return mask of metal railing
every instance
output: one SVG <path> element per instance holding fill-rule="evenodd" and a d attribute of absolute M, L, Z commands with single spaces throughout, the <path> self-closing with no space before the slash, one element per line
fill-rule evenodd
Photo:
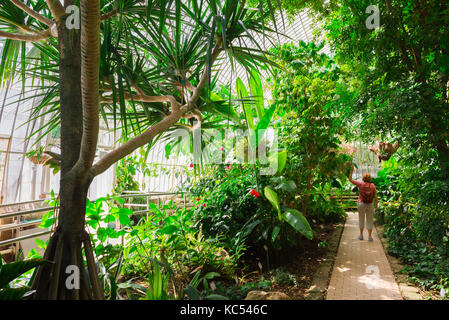
<path fill-rule="evenodd" d="M 51 206 L 47 206 L 45 207 L 28 210 L 24 210 L 8 213 L 0 214 L 0 219 L 17 217 L 21 217 L 32 214 L 37 213 L 49 211 L 53 210 L 59 207 Z M 16 243 L 27 239 L 35 238 L 51 233 L 51 231 L 48 230 L 29 235 L 21 236 L 1 241 L 0 242 L 0 246 L 3 246 Z M 41 219 L 35 219 L 37 220 L 15 223 L 8 224 L 0 227 L 0 231 L 16 230 L 24 227 L 33 226 L 37 225 L 41 223 Z M 22 206 L 27 204 L 40 203 L 44 202 L 46 200 L 33 200 L 35 201 L 30 201 L 19 203 L 8 204 L 4 204 L 0 205 L 0 208 L 4 208 L 18 206 Z"/>
<path fill-rule="evenodd" d="M 132 214 L 139 215 L 151 212 L 149 204 L 151 198 L 165 196 L 177 196 L 182 195 L 183 199 L 183 208 L 192 207 L 192 205 L 188 205 L 186 197 L 189 193 L 185 192 L 181 193 L 169 192 L 149 192 L 145 193 L 133 191 L 125 191 L 124 194 L 115 196 L 123 199 L 144 197 L 147 199 L 146 204 L 123 203 L 125 207 L 145 207 L 148 209 L 135 211 Z M 35 213 L 50 211 L 59 208 L 58 206 L 49 206 L 45 207 L 8 213 L 0 214 L 0 219 L 15 217 L 21 217 Z M 0 241 L 0 247 L 3 246 L 13 244 L 24 240 L 36 238 L 44 235 L 51 234 L 51 229 L 36 233 L 12 238 L 6 240 Z M 41 223 L 41 219 L 35 219 L 37 220 L 9 224 L 0 226 L 0 231 L 16 230 L 24 227 L 40 225 Z M 0 205 L 0 208 L 3 208 L 17 206 L 22 206 L 25 204 L 31 204 L 46 201 L 44 200 L 34 200 L 20 203 L 6 204 Z"/>

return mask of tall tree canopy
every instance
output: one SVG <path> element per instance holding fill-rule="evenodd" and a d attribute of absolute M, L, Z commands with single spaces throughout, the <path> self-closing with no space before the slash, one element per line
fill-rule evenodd
<path fill-rule="evenodd" d="M 388 0 L 378 3 L 377 10 L 372 7 L 372 1 L 364 0 L 306 1 L 296 0 L 297 8 L 310 8 L 315 13 L 336 60 L 354 75 L 354 82 L 359 92 L 353 106 L 353 111 L 361 117 L 362 134 L 368 139 L 373 137 L 373 132 L 406 143 L 415 150 L 414 157 L 430 162 L 436 160 L 443 175 L 449 178 L 449 41 L 449 5 L 448 1 Z M 372 23 L 377 17 L 379 22 L 378 27 Z M 290 1 L 283 3 L 291 8 Z"/>

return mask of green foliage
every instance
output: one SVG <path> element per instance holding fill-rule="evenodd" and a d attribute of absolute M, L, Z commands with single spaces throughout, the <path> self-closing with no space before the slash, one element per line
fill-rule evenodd
<path fill-rule="evenodd" d="M 169 297 L 166 291 L 169 283 L 169 278 L 170 280 L 169 274 L 165 274 L 161 272 L 161 268 L 158 263 L 153 263 L 153 270 L 146 276 L 148 276 L 150 288 L 147 291 L 145 297 L 141 300 L 168 300 Z"/>
<path fill-rule="evenodd" d="M 57 157 L 59 158 L 54 158 L 52 153 L 51 152 L 52 157 L 44 151 L 48 146 L 42 146 L 37 149 L 28 151 L 25 155 L 28 159 L 34 163 L 41 163 L 45 166 L 47 166 L 53 170 L 52 172 L 55 176 L 60 170 L 60 156 Z M 51 137 L 54 138 L 60 138 L 58 137 Z"/>
<path fill-rule="evenodd" d="M 302 213 L 295 209 L 288 209 L 284 212 L 283 217 L 283 219 L 291 225 L 295 230 L 299 232 L 305 236 L 310 240 L 314 239 L 313 238 L 313 231 L 310 226 L 307 220 L 302 214 Z"/>
<path fill-rule="evenodd" d="M 258 151 L 265 147 L 263 144 L 265 134 L 268 128 L 273 126 L 275 113 L 277 107 L 274 103 L 270 108 L 266 109 L 264 99 L 262 82 L 259 74 L 256 69 L 252 69 L 249 77 L 249 81 L 251 96 L 249 94 L 241 78 L 237 78 L 236 83 L 236 88 L 237 94 L 242 106 L 243 114 L 249 134 L 249 136 L 245 138 L 244 142 L 248 152 L 253 149 L 256 156 L 256 162 L 258 163 L 260 157 Z M 285 166 L 287 157 L 287 150 L 270 150 L 267 150 L 270 165 L 276 167 L 278 172 L 282 172 Z M 248 162 L 247 155 L 246 153 L 243 159 L 237 159 L 242 162 Z"/>
<path fill-rule="evenodd" d="M 265 196 L 270 202 L 275 209 L 278 214 L 279 220 L 282 220 L 282 215 L 280 207 L 279 200 L 277 193 L 267 186 L 267 187 L 264 188 L 264 194 Z"/>
<path fill-rule="evenodd" d="M 333 187 L 331 183 L 316 183 L 311 187 L 313 188 L 309 193 L 309 198 L 307 212 L 307 216 L 312 223 L 338 223 L 344 221 L 346 215 L 344 203 L 338 203 L 336 196 L 342 193 L 342 189 Z M 348 203 L 345 205 L 349 206 L 352 204 Z"/>
<path fill-rule="evenodd" d="M 345 179 L 347 156 L 338 152 L 339 146 L 343 139 L 351 136 L 346 128 L 349 119 L 345 113 L 345 97 L 349 95 L 345 81 L 347 77 L 337 66 L 334 60 L 320 52 L 325 44 L 319 44 L 300 42 L 298 45 L 286 44 L 271 49 L 276 62 L 284 68 L 276 71 L 270 81 L 274 102 L 281 117 L 278 128 L 280 146 L 288 151 L 287 163 L 283 175 L 295 184 L 301 205 L 301 212 L 308 218 L 311 210 L 314 217 L 318 217 L 321 211 L 330 213 L 326 197 L 320 198 L 315 196 L 319 189 L 323 195 L 332 191 L 325 187 L 326 183 L 334 182 L 336 178 Z M 328 220 L 341 220 L 341 209 L 333 202 L 337 218 Z M 323 206 L 322 211 L 319 205 Z"/>
<path fill-rule="evenodd" d="M 196 212 L 197 226 L 200 226 L 207 237 L 214 238 L 218 235 L 230 252 L 234 252 L 239 248 L 250 248 L 257 251 L 266 246 L 270 252 L 297 245 L 301 232 L 310 239 L 314 235 L 306 219 L 298 212 L 284 205 L 284 194 L 295 193 L 296 188 L 290 189 L 287 181 L 281 179 L 271 180 L 276 177 L 260 176 L 258 186 L 255 179 L 257 170 L 253 166 L 243 165 L 233 165 L 232 168 L 219 166 L 213 174 L 190 187 L 190 191 L 194 198 L 197 194 L 198 205 Z M 273 190 L 275 184 L 282 198 Z M 264 190 L 265 196 L 261 195 L 257 190 Z M 274 209 L 270 201 L 278 208 L 279 212 Z M 283 181 L 283 184 L 277 184 L 278 181 Z M 260 251 L 264 256 L 266 252 Z M 280 189 L 284 188 L 290 191 Z"/>
<path fill-rule="evenodd" d="M 140 191 L 140 185 L 135 179 L 138 172 L 144 170 L 143 163 L 138 162 L 138 155 L 121 159 L 116 168 L 116 182 L 114 188 L 114 194 L 122 194 L 123 191 Z"/>
<path fill-rule="evenodd" d="M 218 238 L 206 240 L 203 233 L 194 227 L 192 210 L 179 209 L 173 204 L 158 207 L 153 204 L 152 211 L 147 217 L 143 217 L 128 235 L 124 252 L 126 262 L 125 269 L 126 273 L 145 274 L 150 259 L 157 259 L 163 261 L 174 269 L 177 274 L 185 276 L 192 270 L 201 266 L 203 271 L 217 271 L 226 276 L 232 276 L 235 266 L 235 259 L 240 255 L 227 254 Z"/>
<path fill-rule="evenodd" d="M 101 260 L 97 261 L 97 268 L 101 286 L 105 294 L 106 299 L 111 300 L 117 300 L 118 295 L 117 295 L 119 287 L 118 284 L 118 280 L 121 274 L 123 262 L 124 262 L 123 257 L 123 253 L 124 252 L 120 251 L 120 255 L 118 259 L 112 262 L 111 264 L 107 265 Z"/>
<path fill-rule="evenodd" d="M 195 290 L 200 286 L 201 296 L 205 299 L 218 299 L 220 296 L 212 296 L 208 283 L 212 275 L 229 278 L 234 275 L 238 260 L 244 249 L 243 244 L 230 253 L 225 250 L 220 238 L 205 238 L 202 232 L 196 228 L 194 220 L 194 212 L 189 209 L 181 209 L 172 203 L 158 206 L 150 202 L 151 211 L 147 215 L 140 218 L 139 222 L 136 226 L 129 217 L 133 215 L 133 211 L 122 207 L 125 202 L 121 197 L 106 196 L 93 201 L 87 201 L 86 212 L 86 224 L 90 230 L 94 251 L 97 258 L 97 268 L 102 287 L 108 300 L 116 300 L 118 296 L 118 290 L 125 290 L 131 298 L 141 298 L 147 300 L 155 300 L 181 298 L 190 291 L 182 292 L 183 282 L 190 278 L 190 271 L 200 268 L 196 278 L 202 280 L 197 284 L 194 276 L 193 280 Z M 119 278 L 124 275 L 133 275 L 145 278 L 148 284 L 149 288 L 138 285 L 130 281 L 120 283 Z M 169 294 L 167 287 L 169 281 L 177 283 L 179 291 Z M 125 245 L 109 243 L 121 237 L 126 238 Z M 53 210 L 48 215 L 46 224 L 53 219 Z M 42 248 L 46 247 L 46 243 L 39 243 Z"/>
<path fill-rule="evenodd" d="M 405 204 L 391 204 L 385 208 L 386 224 L 385 233 L 388 238 L 389 244 L 388 250 L 402 259 L 407 265 L 403 271 L 413 280 L 420 285 L 427 289 L 439 290 L 442 281 L 449 278 L 449 232 L 447 231 L 449 226 L 449 210 L 444 208 L 426 207 L 415 207 L 409 203 Z"/>
<path fill-rule="evenodd" d="M 280 3 L 280 7 L 285 11 L 290 19 L 295 19 L 296 17 L 295 15 L 305 8 L 310 7 L 314 10 L 319 12 L 329 10 L 329 8 L 333 8 L 335 5 L 335 1 L 317 0 L 278 0 L 278 3 Z M 258 7 L 259 1 L 257 0 L 248 0 L 247 3 L 254 7 Z"/>
<path fill-rule="evenodd" d="M 272 270 L 270 279 L 272 284 L 277 285 L 279 285 L 298 286 L 299 284 L 298 278 L 294 275 L 288 272 L 281 268 L 277 268 L 277 269 Z"/>
<path fill-rule="evenodd" d="M 251 195 L 251 190 L 257 189 L 255 181 L 253 168 L 249 166 L 237 166 L 235 165 L 227 169 L 220 165 L 217 169 L 211 176 L 207 177 L 188 187 L 196 207 L 194 219 L 197 227 L 201 226 L 201 229 L 206 237 L 210 238 L 214 238 L 218 235 L 228 251 L 235 254 L 241 255 L 247 246 L 246 238 L 253 238 L 252 233 L 254 229 L 260 222 L 257 221 L 258 212 L 265 209 L 258 207 L 258 202 L 262 200 Z"/>
<path fill-rule="evenodd" d="M 227 297 L 232 300 L 240 300 L 245 299 L 248 293 L 255 290 L 270 291 L 273 285 L 270 279 L 266 279 L 262 276 L 255 281 L 246 282 L 242 284 L 226 285 L 218 281 L 216 284 L 217 288 L 215 292 L 222 295 Z"/>
<path fill-rule="evenodd" d="M 211 281 L 215 278 L 220 276 L 220 274 L 215 272 L 210 272 L 204 275 L 201 275 L 202 273 L 200 269 L 194 276 L 187 287 L 184 289 L 182 294 L 186 294 L 190 300 L 201 300 L 203 296 L 203 298 L 207 300 L 229 300 L 226 296 L 215 294 L 217 293 L 212 293 L 209 283 Z M 202 285 L 203 290 L 200 291 L 199 288 L 200 285 Z"/>
<path fill-rule="evenodd" d="M 377 179 L 379 196 L 382 200 L 377 216 L 379 221 L 385 224 L 385 231 L 389 244 L 388 251 L 401 258 L 407 265 L 403 271 L 414 281 L 425 289 L 439 290 L 446 287 L 445 281 L 449 278 L 449 211 L 446 202 L 445 186 L 440 184 L 436 181 L 429 180 L 420 184 L 413 184 L 421 180 L 415 176 L 419 174 L 428 177 L 420 168 L 412 168 L 402 162 L 398 163 L 394 158 L 384 164 L 384 169 L 380 171 Z M 437 195 L 432 191 L 435 186 L 440 187 Z"/>
<path fill-rule="evenodd" d="M 115 285 L 110 283 L 109 279 L 116 279 L 118 275 L 115 270 L 121 266 L 121 262 L 117 263 L 122 259 L 121 255 L 123 250 L 120 244 L 111 244 L 109 239 L 118 239 L 131 232 L 130 228 L 133 223 L 130 218 L 134 211 L 123 207 L 124 201 L 121 197 L 106 196 L 98 199 L 93 202 L 87 200 L 86 211 L 86 224 L 89 230 L 94 230 L 94 232 L 90 232 L 94 250 L 98 260 L 98 268 L 102 271 L 100 272 L 106 284 L 105 288 Z"/>
<path fill-rule="evenodd" d="M 357 1 L 337 0 L 332 8 L 316 11 L 320 19 L 324 24 L 320 31 L 328 40 L 329 44 L 342 68 L 354 76 L 348 83 L 354 91 L 345 108 L 355 119 L 363 137 L 370 141 L 374 140 L 373 133 L 380 136 L 381 140 L 390 138 L 409 148 L 407 158 L 421 164 L 436 165 L 439 172 L 447 179 L 449 175 L 449 149 L 447 135 L 449 128 L 447 85 L 449 78 L 449 48 L 446 41 L 449 36 L 449 5 L 447 1 L 434 0 L 423 2 L 411 0 L 392 0 L 379 2 L 380 28 L 373 30 L 367 28 L 365 23 L 369 15 L 365 13 L 366 8 L 374 3 L 368 0 Z"/>
<path fill-rule="evenodd" d="M 29 281 L 28 285 L 19 287 L 11 287 L 11 283 L 17 278 L 27 272 L 39 266 L 51 263 L 50 261 L 39 259 L 33 259 L 22 261 L 18 261 L 7 264 L 6 265 L 0 257 L 0 300 L 17 300 L 24 299 L 24 297 L 32 292 L 30 287 L 34 276 L 32 276 L 30 281 Z"/>
<path fill-rule="evenodd" d="M 54 210 L 50 210 L 52 211 L 47 212 L 43 215 L 41 219 L 41 224 L 38 226 L 41 228 L 49 228 L 54 225 L 56 225 L 57 219 Z M 58 197 L 57 199 L 55 196 L 54 190 L 51 190 L 51 197 L 49 200 L 45 200 L 45 204 L 46 203 L 51 207 L 58 207 L 60 202 Z"/>
<path fill-rule="evenodd" d="M 106 14 L 118 9 L 118 13 L 103 21 L 100 31 L 100 95 L 104 98 L 100 106 L 99 114 L 107 125 L 112 124 L 114 130 L 122 128 L 124 141 L 139 134 L 162 119 L 171 111 L 166 103 L 150 103 L 127 98 L 127 94 L 134 94 L 136 85 L 145 94 L 151 96 L 174 96 L 182 105 L 190 94 L 188 83 L 197 88 L 205 72 L 207 76 L 205 87 L 196 103 L 196 107 L 206 114 L 224 114 L 223 101 L 214 101 L 209 89 L 219 73 L 218 69 L 212 68 L 214 48 L 219 46 L 227 62 L 234 71 L 237 64 L 248 70 L 274 65 L 254 37 L 272 38 L 277 26 L 276 20 L 270 26 L 266 20 L 274 20 L 274 12 L 277 5 L 271 0 L 260 2 L 268 5 L 257 11 L 247 7 L 245 0 L 207 1 L 143 1 L 131 0 L 118 4 L 114 1 L 104 1 L 101 5 L 102 13 Z M 59 43 L 54 37 L 44 41 L 30 43 L 32 50 L 27 50 L 24 42 L 5 40 L 0 69 L 0 75 L 3 83 L 19 75 L 24 83 L 26 76 L 39 80 L 31 86 L 38 93 L 26 95 L 25 100 L 39 98 L 40 102 L 34 105 L 33 116 L 47 115 L 49 119 L 37 134 L 42 138 L 60 126 L 59 107 Z M 37 32 L 44 29 L 36 19 L 28 19 L 24 12 L 11 3 L 3 1 L 0 13 L 0 27 L 3 31 L 21 35 L 26 30 Z M 45 15 L 49 14 L 45 1 L 39 0 L 28 3 L 33 10 Z M 180 119 L 179 126 L 185 129 L 191 122 L 187 119 Z M 149 145 L 154 145 L 160 136 Z"/>
<path fill-rule="evenodd" d="M 281 211 L 279 200 L 277 193 L 268 186 L 264 187 L 264 194 L 278 213 L 279 221 L 285 221 L 291 225 L 296 231 L 306 236 L 309 240 L 313 239 L 313 231 L 310 226 L 306 218 L 298 210 L 289 208 L 282 212 Z M 274 242 L 278 235 L 280 230 L 280 226 L 278 225 L 273 229 L 272 238 L 272 242 Z"/>

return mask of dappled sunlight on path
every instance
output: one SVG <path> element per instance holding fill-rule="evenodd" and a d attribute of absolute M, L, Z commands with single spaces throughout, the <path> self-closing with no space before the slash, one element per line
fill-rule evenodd
<path fill-rule="evenodd" d="M 366 229 L 364 236 L 365 240 L 359 240 L 358 213 L 348 213 L 348 217 L 346 221 L 345 226 L 340 243 L 330 282 L 326 299 L 329 300 L 402 300 L 398 285 L 395 281 L 393 274 L 381 243 L 375 228 L 373 231 L 374 242 L 367 241 L 368 236 Z"/>

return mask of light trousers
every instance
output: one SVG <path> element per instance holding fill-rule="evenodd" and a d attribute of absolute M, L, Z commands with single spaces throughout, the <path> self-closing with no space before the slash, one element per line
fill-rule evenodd
<path fill-rule="evenodd" d="M 373 219 L 374 207 L 374 203 L 369 203 L 358 202 L 359 223 L 359 228 L 362 228 L 361 229 L 365 227 L 365 219 L 366 221 L 366 227 L 369 231 L 373 229 Z"/>

